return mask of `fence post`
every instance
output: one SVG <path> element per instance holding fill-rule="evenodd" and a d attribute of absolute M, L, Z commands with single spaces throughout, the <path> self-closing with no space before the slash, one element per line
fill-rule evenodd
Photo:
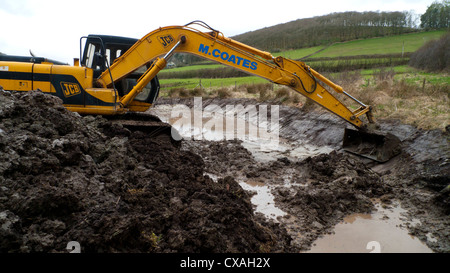
<path fill-rule="evenodd" d="M 402 50 L 402 59 L 404 56 L 404 49 L 405 41 L 403 41 Z"/>
<path fill-rule="evenodd" d="M 201 79 L 199 79 L 199 83 L 194 89 L 198 87 L 200 87 L 200 88 L 202 91 L 204 87 L 203 86 L 201 82 Z"/>

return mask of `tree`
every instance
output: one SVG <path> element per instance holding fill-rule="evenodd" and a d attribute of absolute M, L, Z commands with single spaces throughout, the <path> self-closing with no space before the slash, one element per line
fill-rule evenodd
<path fill-rule="evenodd" d="M 423 46 L 418 50 L 412 54 L 409 63 L 411 66 L 429 71 L 439 72 L 440 71 L 450 71 L 450 31 L 438 40 L 434 40 L 430 41 Z"/>
<path fill-rule="evenodd" d="M 450 27 L 450 0 L 443 0 L 440 2 L 436 1 L 431 4 L 427 9 L 425 13 L 421 17 L 421 23 L 420 27 L 426 29 L 441 29 Z"/>

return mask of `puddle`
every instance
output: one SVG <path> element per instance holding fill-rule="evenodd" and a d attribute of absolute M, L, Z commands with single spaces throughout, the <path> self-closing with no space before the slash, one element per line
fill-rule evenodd
<path fill-rule="evenodd" d="M 298 143 L 297 145 L 291 145 L 289 146 L 293 149 L 289 151 L 289 156 L 292 157 L 297 158 L 302 160 L 308 157 L 317 155 L 325 153 L 327 154 L 333 151 L 334 149 L 327 146 L 319 147 L 314 145 Z"/>
<path fill-rule="evenodd" d="M 408 234 L 407 228 L 403 227 L 405 223 L 401 214 L 406 211 L 397 206 L 391 209 L 384 209 L 377 204 L 377 211 L 372 214 L 355 214 L 348 216 L 340 223 L 335 227 L 334 234 L 324 236 L 315 241 L 309 253 L 367 253 L 371 252 L 392 253 L 432 253 L 432 250 L 429 248 L 417 238 Z M 413 221 L 410 225 L 416 225 L 420 221 Z"/>
<path fill-rule="evenodd" d="M 272 219 L 276 222 L 278 222 L 277 217 L 286 215 L 287 213 L 283 211 L 275 206 L 274 197 L 271 192 L 271 188 L 263 183 L 257 181 L 248 180 L 244 181 L 238 181 L 239 185 L 246 191 L 255 192 L 256 194 L 252 196 L 251 201 L 256 207 L 255 212 L 259 212 L 265 215 L 267 218 Z M 219 178 L 218 176 L 210 173 L 205 172 L 204 174 L 207 175 L 216 182 Z"/>
<path fill-rule="evenodd" d="M 287 213 L 283 211 L 275 206 L 274 197 L 271 192 L 271 188 L 261 182 L 247 181 L 244 182 L 240 181 L 239 183 L 241 187 L 245 190 L 250 191 L 255 191 L 256 193 L 251 199 L 252 204 L 256 205 L 255 212 L 259 212 L 263 214 L 268 218 L 278 222 L 277 217 L 286 215 Z"/>
<path fill-rule="evenodd" d="M 182 137 L 189 138 L 196 140 L 206 140 L 215 141 L 237 139 L 242 140 L 242 146 L 252 153 L 256 161 L 261 162 L 267 162 L 275 160 L 282 157 L 287 157 L 291 159 L 300 160 L 304 159 L 308 157 L 330 152 L 335 149 L 325 146 L 319 147 L 311 144 L 294 142 L 288 142 L 279 137 L 278 132 L 278 121 L 269 126 L 269 122 L 264 122 L 264 128 L 257 127 L 259 115 L 250 116 L 246 119 L 238 116 L 226 116 L 204 110 L 200 111 L 192 109 L 187 110 L 185 105 L 158 105 L 151 109 L 151 113 L 158 116 L 162 121 L 171 124 L 179 133 Z M 173 118 L 172 115 L 177 116 L 176 111 L 180 111 L 180 117 Z M 273 126 L 274 131 L 267 130 L 271 126 Z"/>

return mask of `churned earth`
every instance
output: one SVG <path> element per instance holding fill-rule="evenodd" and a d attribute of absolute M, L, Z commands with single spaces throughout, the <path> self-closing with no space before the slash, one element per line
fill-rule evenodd
<path fill-rule="evenodd" d="M 83 252 L 307 252 L 318 239 L 334 232 L 334 228 L 346 217 L 356 213 L 369 214 L 376 210 L 378 205 L 388 208 L 398 204 L 405 209 L 405 223 L 418 220 L 421 224 L 405 225 L 409 233 L 418 238 L 434 252 L 449 252 L 449 132 L 422 130 L 390 120 L 379 120 L 380 129 L 397 135 L 402 141 L 402 153 L 387 163 L 379 164 L 343 152 L 340 148 L 345 123 L 326 112 L 305 110 L 293 107 L 279 106 L 279 146 L 261 150 L 254 142 L 236 139 L 227 140 L 183 139 L 179 145 L 164 134 L 155 136 L 143 131 L 132 131 L 101 117 L 83 116 L 67 111 L 58 98 L 35 91 L 25 93 L 0 91 L 0 252 L 66 252 L 67 242 L 78 241 Z M 193 108 L 193 99 L 161 99 L 149 113 L 171 123 L 177 122 L 169 116 L 175 104 Z M 204 99 L 201 110 L 213 105 L 224 108 L 228 105 L 265 105 L 269 104 L 246 99 Z"/>
<path fill-rule="evenodd" d="M 281 224 L 292 237 L 292 245 L 299 251 L 308 251 L 313 247 L 317 239 L 334 233 L 335 226 L 349 216 L 358 215 L 369 217 L 380 208 L 397 211 L 402 210 L 401 216 L 402 222 L 393 228 L 400 228 L 421 241 L 424 246 L 415 250 L 420 252 L 425 248 L 435 252 L 450 252 L 449 235 L 450 214 L 449 161 L 449 131 L 433 130 L 427 131 L 418 129 L 395 120 L 377 120 L 381 131 L 388 132 L 398 136 L 401 141 L 402 153 L 389 161 L 382 164 L 344 152 L 341 148 L 345 122 L 325 111 L 312 111 L 279 105 L 279 143 L 277 148 L 262 150 L 248 139 L 211 141 L 211 136 L 204 134 L 202 140 L 196 135 L 183 141 L 182 149 L 201 155 L 204 160 L 206 171 L 217 179 L 224 176 L 232 176 L 245 188 L 262 198 L 252 198 L 256 213 L 262 212 L 268 218 Z M 186 105 L 192 109 L 200 109 L 204 112 L 217 107 L 225 110 L 227 105 L 257 106 L 274 106 L 267 102 L 260 102 L 249 99 L 207 99 L 202 101 L 201 109 L 195 105 L 193 99 L 160 99 L 157 106 L 150 111 L 171 123 L 177 124 L 171 109 L 177 105 Z M 249 116 L 245 117 L 249 123 L 257 123 L 257 118 Z M 206 114 L 203 123 L 207 123 L 214 114 Z M 407 248 L 406 244 L 400 251 L 416 251 Z M 393 218 L 385 213 L 383 219 Z"/>
<path fill-rule="evenodd" d="M 248 193 L 231 177 L 224 177 L 215 181 L 205 175 L 205 164 L 201 157 L 191 152 L 182 150 L 172 142 L 169 135 L 150 136 L 144 132 L 128 130 L 101 117 L 86 116 L 82 117 L 65 109 L 58 98 L 35 91 L 23 93 L 0 92 L 0 252 L 66 252 L 68 242 L 77 241 L 83 252 L 291 252 L 290 237 L 279 225 L 254 216 Z"/>

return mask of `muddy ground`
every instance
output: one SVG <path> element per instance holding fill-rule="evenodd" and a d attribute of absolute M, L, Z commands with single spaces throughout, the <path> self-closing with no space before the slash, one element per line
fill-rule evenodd
<path fill-rule="evenodd" d="M 66 252 L 67 242 L 76 241 L 80 244 L 82 252 L 280 252 L 291 251 L 290 236 L 278 225 L 254 216 L 248 194 L 229 176 L 215 182 L 205 174 L 205 165 L 201 157 L 191 152 L 180 150 L 179 145 L 174 145 L 168 135 L 152 136 L 142 132 L 132 132 L 101 117 L 81 116 L 66 110 L 58 98 L 36 91 L 24 93 L 12 93 L 0 91 L 0 252 Z"/>
<path fill-rule="evenodd" d="M 259 161 L 237 140 L 216 142 L 184 140 L 180 145 L 173 143 L 167 135 L 152 136 L 145 132 L 131 131 L 100 117 L 82 116 L 65 110 L 59 99 L 36 91 L 25 93 L 0 92 L 0 252 L 67 252 L 66 247 L 69 241 L 79 241 L 82 252 L 297 252 L 309 249 L 317 238 L 332 231 L 335 224 L 351 213 L 373 211 L 375 199 L 388 207 L 394 200 L 407 207 L 411 218 L 419 218 L 422 224 L 409 228 L 411 233 L 422 240 L 435 252 L 449 252 L 449 160 L 448 131 L 422 131 L 395 121 L 380 121 L 381 129 L 394 133 L 402 139 L 403 153 L 385 164 L 377 164 L 345 153 L 339 149 L 345 123 L 327 113 L 303 111 L 303 109 L 280 106 L 280 135 L 284 141 L 301 145 L 312 143 L 329 147 L 335 151 L 301 159 L 285 156 L 267 161 Z M 250 200 L 254 193 L 245 190 L 237 183 L 244 180 L 271 186 L 276 205 L 289 213 L 274 220 L 257 213 Z M 203 105 L 258 104 L 255 100 L 204 100 Z M 169 104 L 182 103 L 192 107 L 192 100 L 168 100 L 160 99 L 157 104 Z M 284 185 L 286 179 L 290 181 L 290 187 Z M 438 240 L 428 240 L 430 234 Z"/>
<path fill-rule="evenodd" d="M 407 210 L 404 227 L 408 229 L 409 233 L 423 241 L 433 252 L 450 252 L 450 192 L 449 188 L 450 168 L 449 128 L 444 132 L 439 130 L 423 131 L 395 120 L 377 120 L 381 131 L 388 132 L 400 137 L 402 153 L 389 161 L 382 164 L 350 154 L 341 150 L 345 122 L 327 112 L 321 111 L 309 111 L 293 107 L 279 106 L 280 124 L 280 141 L 289 143 L 293 148 L 310 144 L 332 148 L 332 152 L 304 158 L 292 155 L 292 151 L 285 150 L 269 161 L 255 159 L 255 155 L 244 148 L 241 141 L 197 141 L 188 140 L 183 142 L 183 149 L 201 155 L 204 160 L 207 172 L 218 178 L 228 174 L 237 180 L 252 184 L 267 185 L 275 197 L 275 205 L 288 214 L 276 218 L 292 237 L 292 244 L 296 250 L 305 251 L 310 249 L 316 239 L 324 235 L 333 233 L 333 227 L 346 216 L 355 213 L 371 213 L 377 203 L 388 209 L 394 204 L 399 204 Z M 239 99 L 208 99 L 202 101 L 203 109 L 209 105 L 216 105 L 224 109 L 226 105 L 266 105 L 271 103 Z M 193 107 L 193 99 L 160 99 L 159 105 L 170 104 L 181 104 Z M 420 225 L 413 225 L 408 223 L 419 220 Z"/>

